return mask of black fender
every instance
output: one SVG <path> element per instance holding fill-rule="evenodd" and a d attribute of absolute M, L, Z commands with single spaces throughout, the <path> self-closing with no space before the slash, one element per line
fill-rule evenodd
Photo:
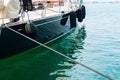
<path fill-rule="evenodd" d="M 83 18 L 82 9 L 78 9 L 76 12 L 78 20 L 78 22 L 82 22 L 83 20 Z"/>
<path fill-rule="evenodd" d="M 61 25 L 65 25 L 66 24 L 68 19 L 69 13 L 65 14 L 64 13 L 60 22 Z"/>
<path fill-rule="evenodd" d="M 73 11 L 71 12 L 70 13 L 70 24 L 71 28 L 76 27 L 77 23 L 76 22 L 76 13 L 77 12 Z"/>
<path fill-rule="evenodd" d="M 33 9 L 32 0 L 20 0 L 24 3 L 23 4 L 22 6 L 24 11 L 32 11 Z"/>
<path fill-rule="evenodd" d="M 82 9 L 81 7 L 82 11 L 83 19 L 85 18 L 86 14 L 86 9 L 84 5 L 82 5 Z"/>
<path fill-rule="evenodd" d="M 35 36 L 37 33 L 37 27 L 34 27 L 36 26 L 32 23 L 27 23 L 25 26 L 25 30 L 24 28 L 25 32 L 25 36 L 26 35 L 30 37 L 35 37 Z"/>

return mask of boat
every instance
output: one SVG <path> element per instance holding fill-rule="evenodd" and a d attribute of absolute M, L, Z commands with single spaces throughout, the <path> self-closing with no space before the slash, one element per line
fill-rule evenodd
<path fill-rule="evenodd" d="M 10 0 L 7 5 L 7 9 L 3 11 L 1 10 L 5 9 L 4 6 L 4 0 L 0 0 L 0 12 L 5 12 L 4 16 L 0 16 L 0 59 L 3 59 L 20 53 L 38 46 L 41 46 L 31 40 L 29 40 L 32 39 L 43 44 L 46 44 L 51 42 L 69 33 L 74 30 L 77 26 L 78 23 L 82 22 L 85 17 L 86 13 L 84 3 L 83 5 L 83 0 Z M 11 11 L 6 11 L 9 10 L 10 10 L 11 7 Z M 14 6 L 13 4 L 14 2 Z M 27 38 L 31 38 L 29 39 Z M 10 6 L 11 5 L 13 6 Z"/>

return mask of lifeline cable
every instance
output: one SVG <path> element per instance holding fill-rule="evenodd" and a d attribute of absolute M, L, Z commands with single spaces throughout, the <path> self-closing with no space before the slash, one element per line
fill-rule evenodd
<path fill-rule="evenodd" d="M 84 67 L 96 73 L 109 80 L 113 80 L 113 79 L 95 70 L 79 62 L 78 62 L 71 58 L 53 49 L 35 40 L 25 35 L 20 33 L 21 32 L 18 32 L 13 29 L 8 27 L 6 23 L 6 26 L 5 24 L 6 28 L 24 37 L 27 39 L 28 39 L 46 48 L 47 49 L 48 49 L 64 57 L 65 58 L 69 59 L 71 61 Z"/>

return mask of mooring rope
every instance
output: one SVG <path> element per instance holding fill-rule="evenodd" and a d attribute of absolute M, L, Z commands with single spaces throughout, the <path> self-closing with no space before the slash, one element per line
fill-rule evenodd
<path fill-rule="evenodd" d="M 53 49 L 35 40 L 25 35 L 20 33 L 21 32 L 18 32 L 11 28 L 6 25 L 8 24 L 4 25 L 6 26 L 6 28 L 24 37 L 27 39 L 28 39 L 34 42 L 35 43 L 36 43 L 46 48 L 47 49 L 52 51 L 60 55 L 65 58 L 69 59 L 71 61 L 84 67 L 96 73 L 109 80 L 113 80 L 113 79 L 99 72 L 98 71 L 91 68 L 81 63 L 76 61 L 68 56 L 64 55 L 64 54 Z"/>

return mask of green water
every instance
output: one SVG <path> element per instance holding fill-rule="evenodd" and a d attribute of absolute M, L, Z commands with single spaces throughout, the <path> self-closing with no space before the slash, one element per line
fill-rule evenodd
<path fill-rule="evenodd" d="M 72 33 L 50 44 L 48 44 L 48 46 L 60 52 L 61 52 L 77 61 L 78 61 L 112 78 L 115 80 L 120 80 L 120 29 L 120 9 L 120 3 L 115 3 L 113 4 L 109 3 L 106 3 L 102 4 L 86 4 L 87 14 L 86 18 L 83 23 L 81 23 L 77 26 L 80 27 L 84 22 L 85 26 L 85 29 L 82 29 L 78 28 Z M 0 80 L 107 80 L 107 79 L 79 65 L 73 63 L 68 60 L 49 50 L 42 47 L 37 47 L 39 48 L 32 49 L 30 50 L 17 55 L 0 61 Z"/>
<path fill-rule="evenodd" d="M 67 77 L 66 73 L 66 69 L 67 69 L 71 68 L 74 64 L 69 61 L 66 59 L 51 51 L 45 48 L 41 47 L 37 47 L 37 48 L 32 49 L 28 51 L 24 52 L 12 57 L 0 61 L 0 80 L 54 80 L 59 77 L 59 76 L 63 78 L 63 77 Z M 60 39 L 55 41 L 50 44 L 46 45 L 60 52 L 65 53 L 65 55 L 72 55 L 74 53 L 73 51 L 77 45 L 78 43 L 73 40 L 74 39 L 76 38 L 81 40 L 78 41 L 81 42 L 85 39 L 86 34 L 84 30 L 85 29 L 81 29 L 77 28 L 74 32 L 69 35 L 70 36 L 63 37 Z M 81 35 L 80 36 L 77 36 L 77 34 Z M 83 37 L 81 34 L 85 35 Z M 82 46 L 78 46 L 81 47 L 82 49 Z M 76 36 L 74 36 L 75 34 Z M 83 44 L 82 42 L 81 44 Z"/>

